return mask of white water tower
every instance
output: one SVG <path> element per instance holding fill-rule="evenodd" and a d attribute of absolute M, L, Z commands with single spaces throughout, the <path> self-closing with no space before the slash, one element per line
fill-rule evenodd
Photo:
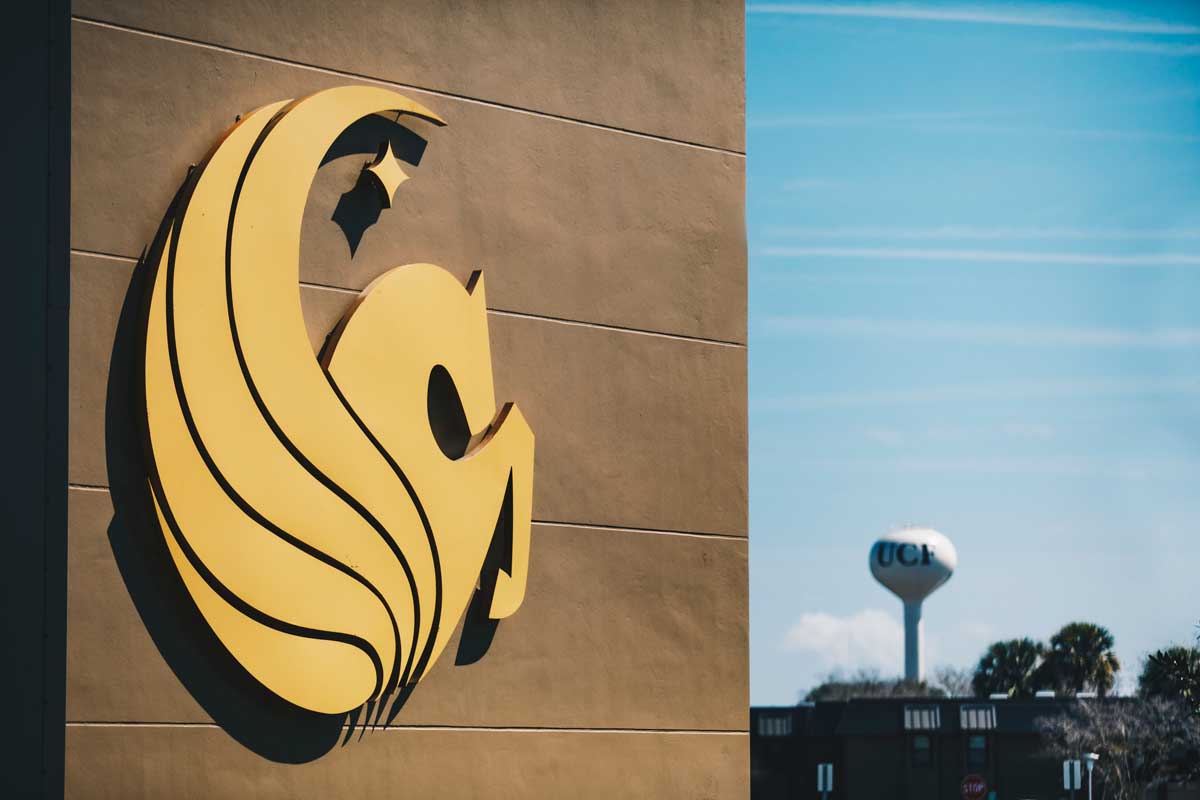
<path fill-rule="evenodd" d="M 924 681 L 922 604 L 925 599 L 950 578 L 957 564 L 957 553 L 951 541 L 941 533 L 928 528 L 908 527 L 889 533 L 875 542 L 870 551 L 869 563 L 872 574 L 881 584 L 903 600 L 905 628 L 905 680 L 913 682 Z"/>

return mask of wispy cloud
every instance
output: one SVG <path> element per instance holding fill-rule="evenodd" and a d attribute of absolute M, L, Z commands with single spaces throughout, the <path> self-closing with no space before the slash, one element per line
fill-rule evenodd
<path fill-rule="evenodd" d="M 1200 254 L 1184 253 L 1109 254 L 951 249 L 891 248 L 783 246 L 767 246 L 760 251 L 762 255 L 775 258 L 810 258 L 915 261 L 944 261 L 986 263 L 1115 266 L 1200 266 Z"/>
<path fill-rule="evenodd" d="M 897 3 L 752 3 L 746 7 L 749 14 L 904 20 L 943 23 L 958 23 L 1098 31 L 1117 33 L 1159 35 L 1200 35 L 1200 26 L 1158 19 L 1076 10 L 1059 6 L 1012 5 L 1006 6 L 906 4 Z"/>
<path fill-rule="evenodd" d="M 1047 423 L 1016 420 L 997 425 L 963 426 L 948 426 L 942 425 L 906 430 L 881 426 L 863 428 L 860 435 L 868 441 L 889 449 L 918 446 L 930 443 L 958 442 L 993 438 L 998 434 L 1010 439 L 1025 440 L 1048 440 L 1056 435 L 1055 427 Z"/>
<path fill-rule="evenodd" d="M 1120 459 L 1075 456 L 1055 458 L 960 458 L 938 459 L 901 458 L 860 459 L 826 458 L 798 459 L 791 463 L 797 471 L 810 470 L 823 473 L 833 470 L 895 474 L 923 473 L 953 475 L 995 475 L 1073 477 L 1097 477 L 1121 480 L 1137 480 L 1171 478 L 1194 480 L 1200 461 L 1180 459 Z"/>
<path fill-rule="evenodd" d="M 1158 142 L 1191 143 L 1200 142 L 1200 135 L 1151 130 L 1091 128 L 1058 128 L 1019 124 L 1007 124 L 985 120 L 1017 115 L 1014 111 L 992 112 L 922 112 L 886 114 L 811 114 L 758 115 L 747 118 L 748 129 L 861 128 L 868 128 L 874 131 L 899 130 L 933 134 L 952 134 L 969 133 L 985 135 L 1010 135 L 1024 137 L 1039 136 L 1098 141 L 1129 142 Z"/>
<path fill-rule="evenodd" d="M 879 609 L 866 609 L 847 616 L 838 616 L 823 612 L 805 612 L 785 632 L 781 645 L 784 651 L 802 654 L 818 667 L 818 673 L 836 670 L 878 670 L 890 674 L 898 669 L 900 656 L 903 651 L 903 630 L 899 622 L 891 615 Z"/>
<path fill-rule="evenodd" d="M 805 113 L 757 114 L 747 117 L 747 127 L 751 129 L 864 128 L 936 133 L 988 133 L 1124 141 L 1200 141 L 1200 137 L 1188 134 L 1151 130 L 1084 128 L 1056 128 L 1007 122 L 1045 113 L 1049 109 L 1036 103 L 972 109 L 953 108 L 912 110 L 907 108 L 864 111 L 824 110 Z M 1200 92 L 1194 85 L 1126 93 L 1114 92 L 1105 96 L 1103 100 L 1058 98 L 1053 107 L 1056 111 L 1121 108 L 1195 101 Z M 1110 42 L 1079 43 L 1053 49 L 1124 49 L 1148 52 L 1171 52 L 1177 55 L 1191 55 L 1196 45 L 1128 40 L 1114 40 Z"/>
<path fill-rule="evenodd" d="M 1122 39 L 1110 39 L 1071 43 L 1056 49 L 1061 51 L 1074 52 L 1112 52 L 1145 54 L 1172 57 L 1187 57 L 1200 56 L 1200 45 L 1183 43 Z"/>
<path fill-rule="evenodd" d="M 1163 131 L 1128 129 L 1062 128 L 949 121 L 941 122 L 917 122 L 906 125 L 907 129 L 927 133 L 969 133 L 1014 135 L 1026 137 L 1031 136 L 1044 136 L 1083 140 L 1106 141 L 1193 143 L 1200 142 L 1200 136 L 1196 135 Z"/>
<path fill-rule="evenodd" d="M 797 284 L 847 286 L 868 286 L 872 287 L 891 286 L 921 286 L 944 282 L 944 278 L 927 273 L 915 274 L 862 274 L 846 272 L 832 273 L 834 274 L 790 271 L 766 273 L 756 276 L 757 280 L 775 286 L 787 287 Z"/>
<path fill-rule="evenodd" d="M 820 240 L 849 239 L 887 239 L 899 241 L 920 240 L 995 241 L 1050 240 L 1113 241 L 1158 240 L 1200 240 L 1200 227 L 1156 228 L 1084 228 L 1062 227 L 943 225 L 922 227 L 866 226 L 807 227 L 801 226 L 772 226 L 764 229 L 766 236 Z"/>
<path fill-rule="evenodd" d="M 756 395 L 750 399 L 751 409 L 757 412 L 802 412 L 834 409 L 912 406 L 952 403 L 1015 402 L 1039 400 L 1123 398 L 1200 397 L 1200 376 L 1170 377 L 1131 377 L 1111 379 L 1075 379 L 981 383 L 934 386 L 870 388 L 849 391 L 776 395 Z"/>
<path fill-rule="evenodd" d="M 1010 110 L 981 110 L 973 111 L 952 110 L 948 111 L 907 111 L 860 113 L 828 113 L 806 114 L 758 115 L 747 118 L 747 128 L 788 128 L 851 127 L 864 126 L 881 127 L 919 123 L 942 122 L 969 120 L 1009 115 L 1014 112 Z"/>
<path fill-rule="evenodd" d="M 1156 349 L 1190 348 L 1200 346 L 1200 328 L 1172 328 L 1150 329 L 1062 327 L 1052 326 L 988 324 L 941 320 L 902 320 L 856 317 L 770 316 L 763 321 L 762 327 L 767 333 L 788 336 L 827 338 L 860 338 L 887 341 L 950 341 L 961 344 L 984 345 Z"/>

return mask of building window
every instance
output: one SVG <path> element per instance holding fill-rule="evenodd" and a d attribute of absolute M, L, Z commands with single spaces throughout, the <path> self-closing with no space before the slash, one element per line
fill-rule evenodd
<path fill-rule="evenodd" d="M 792 734 L 792 719 L 790 715 L 763 715 L 758 717 L 758 732 L 760 736 L 787 736 Z"/>
<path fill-rule="evenodd" d="M 988 704 L 965 704 L 960 707 L 960 722 L 963 730 L 993 730 L 996 726 L 996 710 L 994 705 Z"/>
<path fill-rule="evenodd" d="M 911 738 L 911 763 L 913 767 L 928 767 L 932 765 L 932 748 L 931 738 L 926 735 L 918 735 Z"/>
<path fill-rule="evenodd" d="M 972 735 L 968 737 L 967 746 L 967 767 L 974 769 L 985 769 L 987 765 L 987 754 L 988 744 L 987 737 L 983 735 Z"/>
<path fill-rule="evenodd" d="M 936 705 L 905 705 L 904 710 L 904 726 L 906 730 L 936 730 L 940 728 L 940 707 Z"/>

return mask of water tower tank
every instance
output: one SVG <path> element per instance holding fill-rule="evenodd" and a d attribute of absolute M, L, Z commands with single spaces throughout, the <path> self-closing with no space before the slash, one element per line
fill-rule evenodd
<path fill-rule="evenodd" d="M 957 564 L 957 554 L 953 545 L 946 536 L 930 528 L 907 527 L 887 534 L 873 544 L 869 558 L 870 569 L 874 577 L 903 601 L 905 624 L 905 679 L 918 682 L 924 680 L 922 604 L 925 598 L 950 578 Z"/>

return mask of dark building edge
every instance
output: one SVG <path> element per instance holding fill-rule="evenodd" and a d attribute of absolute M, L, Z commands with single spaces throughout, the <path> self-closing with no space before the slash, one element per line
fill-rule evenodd
<path fill-rule="evenodd" d="M 9 105 L 5 129 L 4 253 L 4 289 L 0 296 L 7 348 L 3 395 L 5 414 L 3 565 L 3 677 L 9 711 L 5 727 L 4 769 L 0 773 L 0 795 L 13 798 L 63 796 L 65 721 L 66 583 L 70 151 L 70 12 L 68 0 L 48 0 L 42 3 L 16 4 L 7 10 L 0 50 Z"/>

